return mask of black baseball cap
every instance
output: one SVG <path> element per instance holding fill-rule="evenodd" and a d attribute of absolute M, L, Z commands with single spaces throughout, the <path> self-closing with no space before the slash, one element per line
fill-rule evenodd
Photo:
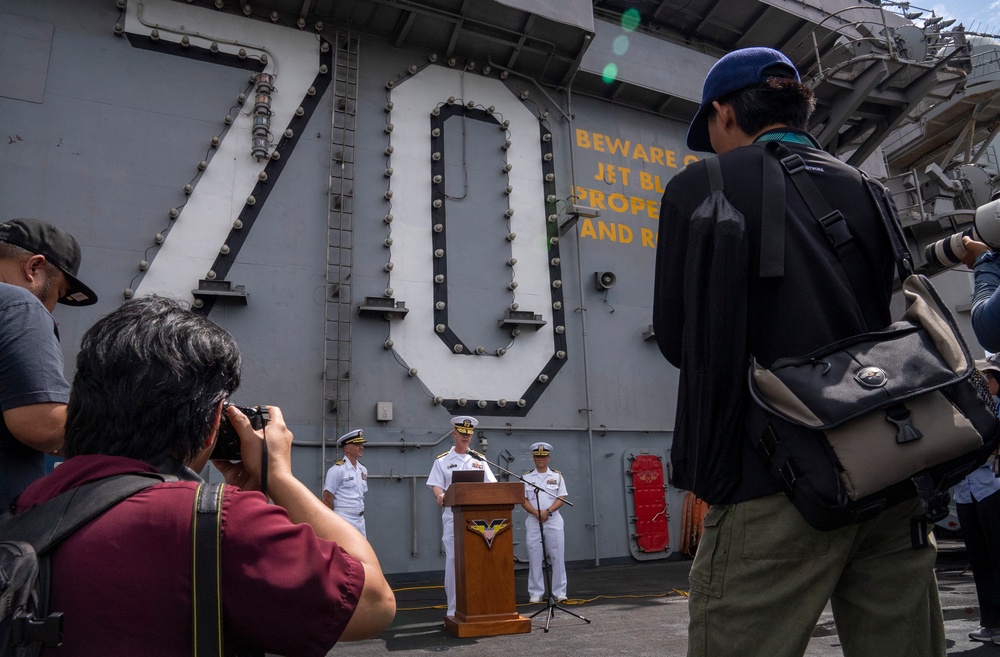
<path fill-rule="evenodd" d="M 69 292 L 57 302 L 71 306 L 85 306 L 95 304 L 98 296 L 77 278 L 81 261 L 81 250 L 77 241 L 68 233 L 48 223 L 28 218 L 7 220 L 0 225 L 0 242 L 6 242 L 20 247 L 34 254 L 43 255 L 46 260 L 61 270 L 69 284 Z"/>

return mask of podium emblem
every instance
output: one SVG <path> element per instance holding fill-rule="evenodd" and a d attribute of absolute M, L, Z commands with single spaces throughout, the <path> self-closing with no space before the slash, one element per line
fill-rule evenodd
<path fill-rule="evenodd" d="M 504 531 L 510 528 L 510 523 L 504 519 L 495 519 L 490 521 L 480 520 L 469 520 L 467 526 L 468 530 L 481 535 L 490 550 L 495 537 Z"/>

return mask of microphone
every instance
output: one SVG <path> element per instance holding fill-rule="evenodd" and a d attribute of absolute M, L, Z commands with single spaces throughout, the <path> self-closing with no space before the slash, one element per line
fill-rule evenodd
<path fill-rule="evenodd" d="M 486 460 L 484 456 L 478 452 L 470 449 L 468 453 L 472 456 L 475 460 L 483 462 Z"/>

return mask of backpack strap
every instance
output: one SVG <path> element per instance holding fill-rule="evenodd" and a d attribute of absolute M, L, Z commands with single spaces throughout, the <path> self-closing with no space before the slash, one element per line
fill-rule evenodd
<path fill-rule="evenodd" d="M 784 276 L 785 222 L 785 187 L 784 176 L 779 164 L 773 157 L 765 157 L 763 174 L 760 267 L 759 274 L 762 279 Z M 724 191 L 724 182 L 719 157 L 710 157 L 705 159 L 711 193 Z"/>
<path fill-rule="evenodd" d="M 782 277 L 784 273 L 785 227 L 785 175 L 776 157 L 769 154 L 775 148 L 768 146 L 763 159 L 761 216 L 760 259 L 759 277 L 764 278 Z M 777 146 L 779 142 L 770 142 Z"/>
<path fill-rule="evenodd" d="M 17 541 L 31 544 L 38 559 L 38 590 L 37 615 L 20 615 L 13 620 L 12 631 L 15 645 L 31 645 L 39 642 L 50 647 L 57 647 L 62 642 L 63 613 L 49 613 L 50 564 L 47 553 L 66 537 L 122 501 L 144 489 L 165 481 L 176 481 L 178 477 L 156 473 L 132 473 L 108 477 L 70 490 L 44 503 L 17 515 L 5 517 L 0 522 L 0 536 L 6 541 Z"/>
<path fill-rule="evenodd" d="M 195 497 L 192 522 L 193 564 L 192 582 L 194 649 L 194 657 L 220 657 L 224 655 L 221 598 L 221 511 L 225 485 L 220 483 L 206 484 L 199 484 Z"/>
<path fill-rule="evenodd" d="M 156 473 L 134 473 L 112 476 L 77 487 L 23 513 L 9 517 L 0 522 L 0 535 L 6 540 L 16 540 L 30 543 L 38 554 L 48 551 L 64 538 L 120 502 L 146 488 L 165 481 L 177 481 L 175 476 Z"/>
<path fill-rule="evenodd" d="M 705 159 L 706 166 L 710 185 L 710 192 L 714 193 L 718 191 L 724 192 L 724 182 L 720 163 L 718 157 L 710 157 Z"/>

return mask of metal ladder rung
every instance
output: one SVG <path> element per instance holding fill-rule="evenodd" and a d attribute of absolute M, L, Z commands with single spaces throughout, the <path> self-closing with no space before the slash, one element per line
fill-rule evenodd
<path fill-rule="evenodd" d="M 338 33 L 334 41 L 333 73 L 335 101 L 331 119 L 331 167 L 328 209 L 328 240 L 327 285 L 331 293 L 326 300 L 325 332 L 324 401 L 323 427 L 324 471 L 333 458 L 328 458 L 325 451 L 328 444 L 335 443 L 337 437 L 350 429 L 351 310 L 353 306 L 352 286 L 350 280 L 353 263 L 353 230 L 354 167 L 359 75 L 359 39 L 351 34 Z"/>

